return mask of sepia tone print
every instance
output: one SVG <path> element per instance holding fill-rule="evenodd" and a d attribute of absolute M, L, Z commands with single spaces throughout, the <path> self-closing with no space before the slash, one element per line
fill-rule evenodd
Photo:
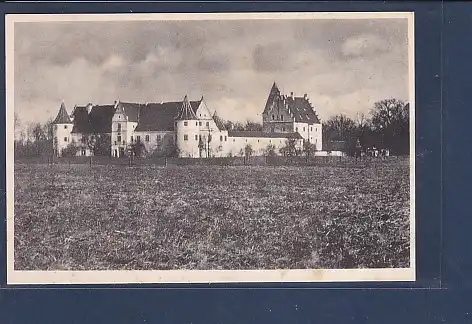
<path fill-rule="evenodd" d="M 7 18 L 7 112 L 11 122 L 8 139 L 8 281 L 14 283 L 220 282 L 414 280 L 414 114 L 413 15 L 408 13 L 302 13 L 298 14 L 126 15 L 81 15 L 71 16 L 12 15 Z"/>

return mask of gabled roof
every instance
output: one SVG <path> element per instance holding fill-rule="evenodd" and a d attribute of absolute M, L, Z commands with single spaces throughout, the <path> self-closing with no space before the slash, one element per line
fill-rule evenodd
<path fill-rule="evenodd" d="M 191 105 L 188 99 L 187 95 L 185 95 L 184 100 L 183 100 L 181 105 L 180 110 L 175 118 L 177 120 L 193 120 L 198 119 L 196 116 L 194 108 Z"/>
<path fill-rule="evenodd" d="M 228 131 L 228 136 L 231 137 L 249 137 L 270 138 L 289 138 L 302 139 L 301 135 L 297 132 L 291 133 L 279 133 L 273 132 L 253 131 Z"/>
<path fill-rule="evenodd" d="M 320 121 L 312 106 L 306 98 L 302 97 L 287 97 L 286 102 L 290 111 L 293 115 L 295 122 L 307 123 L 311 124 L 315 123 L 319 125 Z"/>
<path fill-rule="evenodd" d="M 182 101 L 178 102 L 151 103 L 141 106 L 139 116 L 139 122 L 135 129 L 136 132 L 151 131 L 174 131 L 174 121 L 182 106 Z M 190 106 L 194 115 L 201 101 L 189 101 Z"/>
<path fill-rule="evenodd" d="M 66 110 L 64 102 L 62 102 L 59 110 L 58 114 L 53 122 L 53 124 L 71 124 L 72 122 Z"/>

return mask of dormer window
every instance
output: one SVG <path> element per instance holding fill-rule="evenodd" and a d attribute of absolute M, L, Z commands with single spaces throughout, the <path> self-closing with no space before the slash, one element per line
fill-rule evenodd
<path fill-rule="evenodd" d="M 67 129 L 67 125 L 64 125 L 64 129 Z"/>

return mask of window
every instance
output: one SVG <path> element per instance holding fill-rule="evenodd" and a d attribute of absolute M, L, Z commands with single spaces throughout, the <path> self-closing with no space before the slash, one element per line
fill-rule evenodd
<path fill-rule="evenodd" d="M 198 126 L 198 122 L 196 122 L 196 126 Z"/>
<path fill-rule="evenodd" d="M 303 131 L 305 131 L 305 127 L 303 127 Z"/>
<path fill-rule="evenodd" d="M 272 120 L 275 120 L 275 116 L 273 114 L 272 116 Z"/>
<path fill-rule="evenodd" d="M 68 141 L 68 137 L 64 137 L 64 141 L 67 142 Z"/>
<path fill-rule="evenodd" d="M 161 141 L 161 135 L 157 135 L 156 138 L 156 140 L 157 142 Z"/>
<path fill-rule="evenodd" d="M 120 142 L 121 142 L 121 137 L 119 134 L 117 137 L 117 141 Z"/>
<path fill-rule="evenodd" d="M 200 134 L 199 136 L 199 140 L 202 140 L 202 138 Z"/>
<path fill-rule="evenodd" d="M 209 122 L 206 122 L 206 126 L 208 127 L 209 126 Z"/>
<path fill-rule="evenodd" d="M 198 126 L 202 126 L 202 122 L 197 123 L 200 125 Z"/>
<path fill-rule="evenodd" d="M 188 135 L 186 134 L 184 134 L 184 141 L 187 141 L 188 139 Z"/>
<path fill-rule="evenodd" d="M 315 131 L 317 131 L 317 128 L 315 126 Z"/>
<path fill-rule="evenodd" d="M 285 131 L 285 127 L 282 127 L 282 131 Z"/>
<path fill-rule="evenodd" d="M 233 142 L 235 142 L 235 139 L 233 139 Z"/>
<path fill-rule="evenodd" d="M 131 143 L 132 142 L 133 144 L 134 139 L 132 135 L 130 138 Z"/>
<path fill-rule="evenodd" d="M 258 144 L 260 141 L 261 140 L 258 140 Z"/>
<path fill-rule="evenodd" d="M 184 123 L 184 126 L 188 126 L 188 122 L 186 120 Z"/>
<path fill-rule="evenodd" d="M 120 132 L 122 128 L 121 129 L 121 124 L 119 123 L 118 122 L 117 127 L 118 132 Z"/>
<path fill-rule="evenodd" d="M 283 115 L 281 115 L 280 118 L 283 122 Z"/>
<path fill-rule="evenodd" d="M 311 126 L 310 129 L 311 132 L 313 130 Z"/>
<path fill-rule="evenodd" d="M 225 135 L 224 140 L 227 141 L 227 136 L 226 137 Z"/>
<path fill-rule="evenodd" d="M 202 114 L 199 114 L 200 117 L 202 117 Z"/>
<path fill-rule="evenodd" d="M 141 139 L 140 136 L 137 136 L 136 138 L 137 142 L 140 142 Z"/>
<path fill-rule="evenodd" d="M 148 135 L 145 136 L 145 141 L 148 142 L 149 142 L 150 138 L 150 136 Z"/>
<path fill-rule="evenodd" d="M 85 156 L 86 155 L 86 151 L 84 148 L 82 151 L 82 155 Z"/>
<path fill-rule="evenodd" d="M 198 141 L 198 135 L 195 135 L 195 140 Z"/>
<path fill-rule="evenodd" d="M 64 129 L 67 129 L 67 125 L 64 125 Z"/>
<path fill-rule="evenodd" d="M 114 141 L 114 145 L 117 145 L 117 143 L 118 142 Z"/>
<path fill-rule="evenodd" d="M 298 132 L 298 127 L 296 127 L 296 132 Z"/>

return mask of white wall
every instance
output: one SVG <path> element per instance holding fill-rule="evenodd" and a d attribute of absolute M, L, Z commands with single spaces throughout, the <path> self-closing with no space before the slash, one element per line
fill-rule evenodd
<path fill-rule="evenodd" d="M 280 149 L 286 146 L 287 138 L 277 138 L 255 137 L 228 137 L 228 142 L 224 149 L 224 152 L 222 152 L 222 156 L 241 156 L 241 149 L 243 153 L 246 145 L 251 145 L 253 152 L 253 156 L 260 156 L 264 155 L 266 150 L 269 145 L 274 145 L 276 154 L 280 156 Z M 296 140 L 296 148 L 303 148 L 303 141 L 303 139 Z"/>
<path fill-rule="evenodd" d="M 134 132 L 132 136 L 133 136 L 133 141 L 136 142 L 139 135 L 141 143 L 143 143 L 147 152 L 151 154 L 154 151 L 159 147 L 163 148 L 171 144 L 175 143 L 175 131 L 144 131 L 142 132 Z"/>
<path fill-rule="evenodd" d="M 56 154 L 59 156 L 63 155 L 62 154 L 62 149 L 66 148 L 70 143 L 71 145 L 72 139 L 71 133 L 73 126 L 73 124 L 54 124 L 53 129 L 53 137 L 55 141 Z"/>
<path fill-rule="evenodd" d="M 199 128 L 195 120 L 180 120 L 176 122 L 176 144 L 180 152 L 180 157 L 190 157 L 195 158 L 199 157 L 199 151 L 198 147 L 199 139 L 198 140 L 199 132 Z"/>

